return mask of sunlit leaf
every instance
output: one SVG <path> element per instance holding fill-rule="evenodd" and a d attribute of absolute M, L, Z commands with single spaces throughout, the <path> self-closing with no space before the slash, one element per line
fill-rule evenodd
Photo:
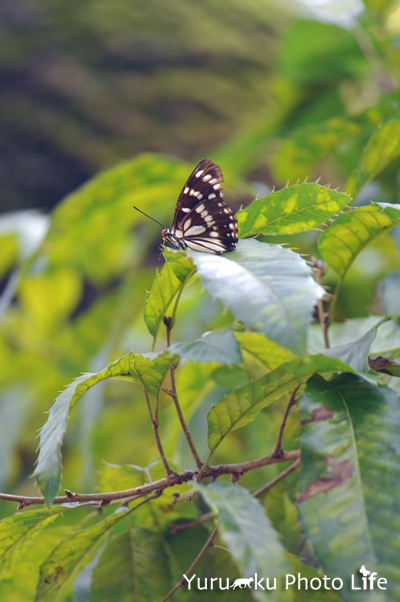
<path fill-rule="evenodd" d="M 281 577 L 287 573 L 289 569 L 284 550 L 277 533 L 270 523 L 261 504 L 245 488 L 225 482 L 218 482 L 205 487 L 199 486 L 201 494 L 205 500 L 212 508 L 217 510 L 220 523 L 221 536 L 239 565 L 243 575 L 254 579 L 255 572 L 260 577 L 269 578 L 272 586 L 274 577 L 280 582 Z M 292 600 L 293 596 L 288 592 L 268 591 L 267 593 L 260 588 L 256 589 L 252 582 L 252 594 L 257 600 L 286 601 Z"/>
<path fill-rule="evenodd" d="M 354 376 L 344 374 L 328 382 L 317 376 L 310 380 L 300 402 L 303 429 L 301 433 L 302 465 L 297 502 L 307 536 L 325 573 L 332 577 L 339 577 L 347 581 L 352 573 L 359 575 L 359 569 L 363 564 L 370 571 L 377 571 L 379 576 L 388 579 L 388 591 L 398 590 L 400 581 L 398 524 L 394 508 L 400 495 L 400 449 L 398 443 L 398 434 L 400 426 L 400 408 L 397 394 L 385 387 L 374 387 Z M 353 600 L 352 595 L 344 589 L 340 591 L 345 600 Z"/>
<path fill-rule="evenodd" d="M 201 338 L 189 343 L 176 343 L 167 348 L 171 353 L 176 354 L 183 358 L 193 361 L 206 362 L 218 362 L 222 364 L 237 364 L 241 363 L 242 359 L 239 346 L 232 330 L 228 329 L 217 329 L 219 330 L 204 333 Z"/>
<path fill-rule="evenodd" d="M 68 510 L 68 508 L 58 506 L 51 509 L 41 509 L 23 512 L 16 514 L 4 519 L 0 523 L 0 579 L 4 577 L 11 567 L 15 564 L 26 549 L 32 544 L 35 539 L 44 528 L 55 520 L 59 515 Z"/>
<path fill-rule="evenodd" d="M 126 512 L 117 511 L 88 529 L 78 531 L 68 539 L 60 542 L 40 568 L 40 575 L 35 602 L 49 601 L 56 602 L 69 585 L 80 573 L 87 564 L 93 560 L 100 546 L 107 539 L 115 524 L 125 516 Z"/>
<path fill-rule="evenodd" d="M 144 319 L 151 336 L 156 337 L 157 333 L 166 311 L 175 295 L 181 286 L 181 282 L 176 277 L 170 265 L 167 262 L 163 267 L 160 273 L 156 273 L 152 288 L 146 297 L 144 308 Z"/>
<path fill-rule="evenodd" d="M 271 245 L 253 240 L 239 241 L 236 251 L 223 256 L 211 255 L 203 253 L 191 252 L 190 255 L 195 263 L 203 285 L 211 294 L 221 300 L 226 307 L 231 310 L 234 316 L 248 326 L 264 333 L 272 340 L 296 353 L 302 353 L 305 347 L 307 331 L 311 316 L 312 309 L 317 300 L 324 294 L 324 290 L 313 280 L 310 268 L 304 259 L 290 250 L 277 245 Z"/>
<path fill-rule="evenodd" d="M 243 238 L 260 233 L 265 234 L 281 234 L 296 233 L 305 230 L 311 230 L 324 223 L 349 205 L 350 198 L 346 195 L 337 191 L 326 188 L 316 183 L 303 183 L 298 185 L 287 187 L 271 193 L 266 197 L 254 200 L 248 207 L 238 213 L 239 236 Z"/>
<path fill-rule="evenodd" d="M 131 600 L 162 600 L 171 587 L 171 579 L 168 568 L 168 558 L 163 548 L 162 539 L 154 533 L 141 529 L 134 529 L 131 531 L 114 536 L 107 544 L 102 552 L 98 563 L 93 572 L 91 596 L 91 602 L 127 602 Z"/>
<path fill-rule="evenodd" d="M 155 353 L 154 354 L 140 355 L 135 356 L 134 362 L 134 369 L 145 389 L 152 395 L 158 397 L 163 382 L 167 373 L 170 369 L 178 360 L 178 356 L 169 353 L 166 351 L 159 354 Z"/>
<path fill-rule="evenodd" d="M 165 247 L 163 251 L 164 256 L 166 261 L 178 280 L 182 283 L 186 283 L 186 282 L 190 276 L 194 271 L 194 265 L 191 259 L 181 252 L 174 251 Z"/>
<path fill-rule="evenodd" d="M 281 396 L 309 378 L 315 373 L 325 374 L 334 373 L 338 371 L 357 373 L 352 367 L 335 358 L 329 358 L 321 354 L 312 356 L 307 360 L 294 360 L 282 365 L 262 378 L 246 385 L 223 397 L 216 405 L 211 407 L 207 415 L 208 427 L 208 444 L 212 453 L 231 430 L 241 427 L 253 420 L 260 410 L 268 405 Z"/>
<path fill-rule="evenodd" d="M 329 228 L 321 234 L 319 241 L 319 249 L 322 257 L 343 279 L 349 268 L 359 253 L 371 242 L 379 236 L 390 231 L 396 225 L 400 223 L 400 205 L 393 205 L 385 203 L 374 203 L 367 206 L 357 208 L 336 218 Z"/>
<path fill-rule="evenodd" d="M 380 172 L 394 159 L 400 155 L 400 117 L 395 117 L 379 126 L 377 130 L 373 133 L 366 146 L 361 157 L 358 165 L 349 179 L 346 185 L 346 191 L 351 197 L 355 198 L 367 182 L 374 178 Z"/>
<path fill-rule="evenodd" d="M 235 336 L 240 345 L 241 349 L 244 350 L 256 358 L 266 366 L 269 370 L 273 370 L 279 366 L 289 361 L 293 360 L 296 356 L 289 349 L 282 347 L 262 334 L 246 332 L 235 332 Z"/>
<path fill-rule="evenodd" d="M 107 379 L 119 377 L 136 382 L 140 381 L 149 393 L 158 395 L 161 385 L 166 373 L 177 357 L 172 356 L 167 352 L 159 354 L 151 354 L 151 358 L 130 353 L 116 361 L 100 372 L 92 374 L 84 374 L 71 383 L 59 396 L 49 412 L 49 417 L 40 434 L 39 456 L 35 472 L 36 479 L 48 505 L 50 505 L 57 493 L 61 479 L 61 446 L 67 423 L 69 412 L 86 391 L 98 383 Z"/>

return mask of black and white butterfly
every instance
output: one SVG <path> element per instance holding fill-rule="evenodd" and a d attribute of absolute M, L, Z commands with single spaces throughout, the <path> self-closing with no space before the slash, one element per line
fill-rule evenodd
<path fill-rule="evenodd" d="M 225 201 L 221 185 L 224 180 L 220 167 L 209 159 L 205 159 L 198 164 L 189 177 L 179 196 L 176 206 L 172 227 L 162 229 L 163 242 L 168 246 L 179 249 L 191 249 L 197 251 L 214 254 L 226 253 L 234 250 L 238 241 L 237 219 L 233 211 Z"/>

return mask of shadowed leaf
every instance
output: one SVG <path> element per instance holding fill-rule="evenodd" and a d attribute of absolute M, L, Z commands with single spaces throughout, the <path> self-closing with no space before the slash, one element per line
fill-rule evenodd
<path fill-rule="evenodd" d="M 167 349 L 171 353 L 176 354 L 183 358 L 193 361 L 206 362 L 218 362 L 222 364 L 240 364 L 242 359 L 238 343 L 231 329 L 219 329 L 217 330 L 203 334 L 201 338 L 189 343 L 177 343 L 172 345 Z"/>
<path fill-rule="evenodd" d="M 207 415 L 208 429 L 208 445 L 212 453 L 231 430 L 241 427 L 253 420 L 260 410 L 267 406 L 285 393 L 294 389 L 294 387 L 310 378 L 315 373 L 327 374 L 339 371 L 357 373 L 352 367 L 335 358 L 329 358 L 321 354 L 312 356 L 307 360 L 294 360 L 282 365 L 261 379 L 252 382 L 223 397 L 216 405 L 212 406 Z"/>
<path fill-rule="evenodd" d="M 352 573 L 357 574 L 363 564 L 371 571 L 378 571 L 378 576 L 388 579 L 388 593 L 375 589 L 373 601 L 396 599 L 390 595 L 400 586 L 398 522 L 393 510 L 400 494 L 400 448 L 398 442 L 400 423 L 400 407 L 397 395 L 387 387 L 374 387 L 353 375 L 343 374 L 328 383 L 320 377 L 315 377 L 309 381 L 300 402 L 303 428 L 301 432 L 302 464 L 299 486 L 298 505 L 307 536 L 326 574 L 332 577 L 339 577 L 347 581 Z M 342 588 L 341 595 L 345 600 L 368 600 L 367 595 Z M 325 418 L 314 420 L 315 411 L 325 409 Z"/>

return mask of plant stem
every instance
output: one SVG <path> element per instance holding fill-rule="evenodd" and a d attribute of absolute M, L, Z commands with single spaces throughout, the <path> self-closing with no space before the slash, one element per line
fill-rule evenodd
<path fill-rule="evenodd" d="M 156 442 L 158 451 L 168 476 L 174 472 L 170 467 L 164 453 L 158 431 L 158 426 L 153 414 L 148 393 L 144 387 L 144 393 L 146 401 L 151 422 Z"/>
<path fill-rule="evenodd" d="M 186 439 L 193 457 L 198 468 L 202 468 L 203 464 L 200 458 L 193 441 L 189 430 L 184 419 L 177 395 L 175 379 L 175 366 L 172 366 L 170 370 L 171 384 L 171 395 L 173 399 L 179 420 Z M 168 348 L 170 346 L 171 318 L 164 316 L 164 322 L 166 326 L 166 334 Z"/>
<path fill-rule="evenodd" d="M 290 474 L 300 467 L 301 463 L 300 459 L 297 459 L 295 462 L 283 471 L 268 483 L 258 490 L 252 494 L 254 498 L 261 495 L 269 490 L 279 482 L 285 478 Z"/>
<path fill-rule="evenodd" d="M 218 523 L 207 541 L 198 555 L 195 559 L 192 564 L 186 572 L 185 575 L 188 576 L 191 574 L 196 566 L 201 560 L 208 549 L 208 548 L 212 546 L 218 532 L 219 527 L 219 523 Z M 168 594 L 163 598 L 162 602 L 166 602 L 177 590 L 185 584 L 185 580 L 183 576 L 182 578 Z"/>
<path fill-rule="evenodd" d="M 272 453 L 272 457 L 280 457 L 283 452 L 281 448 L 282 444 L 282 440 L 283 434 L 285 428 L 288 415 L 292 406 L 294 402 L 295 396 L 301 384 L 300 384 L 295 387 L 292 393 L 284 413 L 280 427 L 277 440 L 274 448 Z"/>

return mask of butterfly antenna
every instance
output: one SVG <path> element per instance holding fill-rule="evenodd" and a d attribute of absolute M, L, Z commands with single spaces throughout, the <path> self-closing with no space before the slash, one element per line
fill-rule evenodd
<path fill-rule="evenodd" d="M 154 221 L 158 224 L 164 229 L 164 226 L 159 222 L 158 221 L 147 214 L 145 213 L 141 210 L 134 206 L 133 207 L 133 208 L 147 217 L 153 221 Z"/>

